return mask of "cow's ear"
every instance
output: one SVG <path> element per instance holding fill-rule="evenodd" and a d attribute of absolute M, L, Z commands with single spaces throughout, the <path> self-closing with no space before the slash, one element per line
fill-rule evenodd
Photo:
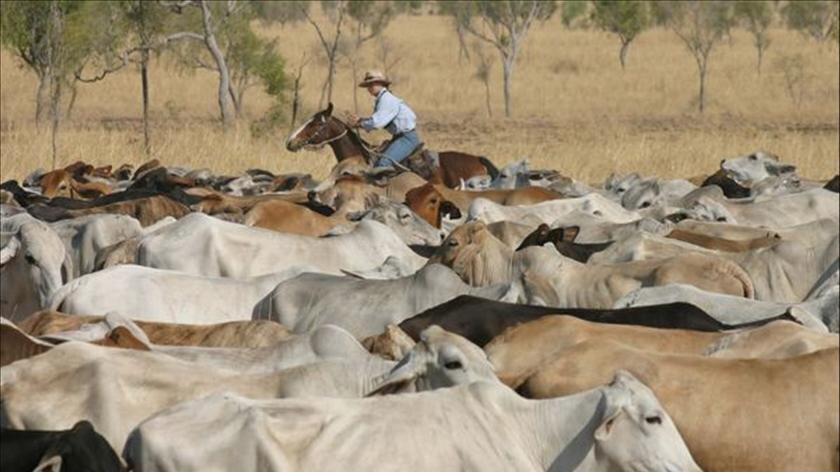
<path fill-rule="evenodd" d="M 578 235 L 580 230 L 580 226 L 570 226 L 568 227 L 562 228 L 562 241 L 569 242 L 574 242 Z"/>
<path fill-rule="evenodd" d="M 292 176 L 284 179 L 275 187 L 275 191 L 290 191 L 294 189 L 298 184 L 300 180 L 297 176 Z"/>
<path fill-rule="evenodd" d="M 449 201 L 445 201 L 441 203 L 441 204 L 439 209 L 441 216 L 445 215 L 452 219 L 460 219 L 462 215 L 458 207 L 453 203 Z"/>
<path fill-rule="evenodd" d="M 348 221 L 355 222 L 361 221 L 361 220 L 364 216 L 366 213 L 366 211 L 356 211 L 354 212 L 350 212 L 346 214 L 346 218 Z"/>
<path fill-rule="evenodd" d="M 781 175 L 796 172 L 796 167 L 792 165 L 785 165 L 778 166 L 770 165 L 765 165 L 766 169 L 770 175 L 778 176 Z"/>
<path fill-rule="evenodd" d="M 60 472 L 62 468 L 62 457 L 59 455 L 54 455 L 42 460 L 34 470 L 33 468 L 33 472 Z"/>

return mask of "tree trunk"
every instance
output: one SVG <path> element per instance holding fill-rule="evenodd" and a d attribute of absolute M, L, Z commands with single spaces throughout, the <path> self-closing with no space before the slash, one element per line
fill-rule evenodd
<path fill-rule="evenodd" d="M 760 77 L 764 49 L 762 46 L 757 46 L 757 73 Z"/>
<path fill-rule="evenodd" d="M 699 111 L 701 114 L 704 112 L 705 104 L 705 86 L 706 68 L 705 63 L 699 68 Z"/>
<path fill-rule="evenodd" d="M 144 152 L 146 159 L 149 159 L 151 154 L 149 130 L 149 118 L 148 114 L 149 106 L 148 64 L 149 58 L 148 49 L 141 52 L 140 70 L 141 80 L 142 106 L 144 142 Z"/>
<path fill-rule="evenodd" d="M 353 89 L 353 99 L 354 113 L 357 114 L 359 113 L 358 100 L 358 88 L 356 84 L 357 76 L 357 65 L 355 60 L 351 60 L 351 69 L 352 73 L 351 82 Z"/>
<path fill-rule="evenodd" d="M 485 102 L 488 114 L 488 116 L 492 118 L 492 113 L 490 97 L 490 92 L 489 81 L 485 80 L 484 82 L 485 88 Z"/>
<path fill-rule="evenodd" d="M 622 44 L 620 49 L 619 56 L 620 63 L 622 70 L 625 70 L 626 62 L 626 55 L 629 48 L 630 42 L 628 41 L 622 41 Z"/>
<path fill-rule="evenodd" d="M 503 66 L 503 90 L 504 94 L 505 116 L 510 119 L 512 113 L 511 106 L 511 96 L 510 92 L 511 78 L 513 70 L 513 59 L 503 58 L 502 64 Z"/>
<path fill-rule="evenodd" d="M 52 158 L 52 170 L 57 169 L 57 156 L 58 152 L 57 145 L 57 138 L 59 129 L 60 113 L 61 83 L 61 79 L 53 78 L 54 88 L 51 92 L 51 136 Z"/>
<path fill-rule="evenodd" d="M 299 106 L 299 93 L 300 75 L 294 79 L 293 93 L 292 106 L 292 110 L 290 122 L 290 127 L 294 129 L 295 122 L 297 117 Z"/>
<path fill-rule="evenodd" d="M 205 44 L 213 57 L 217 67 L 219 75 L 218 98 L 218 102 L 223 128 L 227 131 L 232 121 L 232 116 L 230 111 L 228 102 L 230 81 L 230 73 L 222 52 L 216 40 L 211 21 L 211 14 L 208 6 L 206 0 L 201 0 L 201 4 L 204 28 L 204 34 Z"/>
<path fill-rule="evenodd" d="M 67 120 L 71 119 L 72 112 L 74 108 L 77 95 L 77 86 L 74 84 L 70 84 L 71 93 L 69 102 L 67 107 L 66 116 Z"/>
<path fill-rule="evenodd" d="M 50 102 L 49 98 L 50 84 L 50 72 L 48 70 L 39 76 L 39 80 L 36 97 L 36 114 L 35 112 L 36 125 L 40 127 L 49 117 L 49 110 Z"/>
<path fill-rule="evenodd" d="M 238 119 L 241 115 L 240 114 L 241 112 L 240 105 L 238 101 L 238 97 L 237 92 L 233 84 L 233 80 L 229 84 L 228 90 L 231 101 L 233 104 L 235 115 Z"/>
<path fill-rule="evenodd" d="M 330 57 L 329 62 L 328 78 L 327 85 L 327 93 L 326 95 L 327 99 L 327 103 L 332 102 L 332 96 L 333 86 L 335 71 L 335 65 L 336 59 L 334 51 Z"/>

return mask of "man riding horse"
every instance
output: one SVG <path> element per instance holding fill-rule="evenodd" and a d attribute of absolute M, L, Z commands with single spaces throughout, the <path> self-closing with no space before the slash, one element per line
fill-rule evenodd
<path fill-rule="evenodd" d="M 423 149 L 415 129 L 416 115 L 401 99 L 393 95 L 386 87 L 391 83 L 381 72 L 369 71 L 359 86 L 367 89 L 376 99 L 372 116 L 363 119 L 349 113 L 342 119 L 333 116 L 333 104 L 329 103 L 326 109 L 317 112 L 289 135 L 286 141 L 286 149 L 293 152 L 303 149 L 315 150 L 326 146 L 330 147 L 339 163 L 352 160 L 362 167 L 374 166 L 381 168 L 394 167 L 400 170 L 410 170 L 429 182 L 454 188 L 474 176 L 487 175 L 494 180 L 500 172 L 487 158 L 456 151 L 434 151 Z M 362 128 L 369 131 L 384 128 L 393 136 L 386 144 L 383 151 L 376 150 L 358 134 L 355 128 Z"/>
<path fill-rule="evenodd" d="M 367 131 L 383 128 L 391 134 L 392 138 L 376 163 L 374 167 L 389 167 L 404 160 L 418 148 L 420 142 L 416 129 L 416 116 L 412 109 L 401 99 L 393 94 L 388 88 L 391 83 L 381 71 L 372 70 L 367 72 L 358 86 L 366 89 L 375 98 L 373 115 L 366 118 L 360 118 L 348 113 L 349 124 L 355 128 L 361 127 Z"/>

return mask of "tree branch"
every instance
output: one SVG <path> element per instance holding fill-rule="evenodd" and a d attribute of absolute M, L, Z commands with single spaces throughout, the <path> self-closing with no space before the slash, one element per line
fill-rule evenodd
<path fill-rule="evenodd" d="M 320 41 L 326 52 L 329 52 L 329 45 L 324 36 L 318 24 L 312 19 L 307 10 L 303 9 L 302 7 L 298 7 L 305 17 L 315 29 Z"/>

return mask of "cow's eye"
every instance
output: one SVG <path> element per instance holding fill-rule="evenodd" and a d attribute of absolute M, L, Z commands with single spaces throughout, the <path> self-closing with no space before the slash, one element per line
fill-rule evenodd
<path fill-rule="evenodd" d="M 459 242 L 456 240 L 450 240 L 448 244 L 453 247 L 459 245 Z"/>
<path fill-rule="evenodd" d="M 24 256 L 25 261 L 30 264 L 35 265 L 36 263 L 36 261 L 34 257 L 30 253 L 26 253 Z"/>
<path fill-rule="evenodd" d="M 449 361 L 444 364 L 444 368 L 451 370 L 460 369 L 462 368 L 462 364 L 461 362 L 457 360 L 452 360 L 454 361 Z"/>
<path fill-rule="evenodd" d="M 751 160 L 757 160 L 757 155 L 753 154 L 751 154 L 748 158 Z"/>
<path fill-rule="evenodd" d="M 648 201 L 644 201 L 640 206 L 640 208 L 646 208 L 651 206 L 651 203 Z"/>
<path fill-rule="evenodd" d="M 410 213 L 402 213 L 400 216 L 401 219 L 406 220 L 412 217 Z"/>
<path fill-rule="evenodd" d="M 646 423 L 651 424 L 661 424 L 662 422 L 661 417 L 659 416 L 651 416 L 645 418 Z"/>

